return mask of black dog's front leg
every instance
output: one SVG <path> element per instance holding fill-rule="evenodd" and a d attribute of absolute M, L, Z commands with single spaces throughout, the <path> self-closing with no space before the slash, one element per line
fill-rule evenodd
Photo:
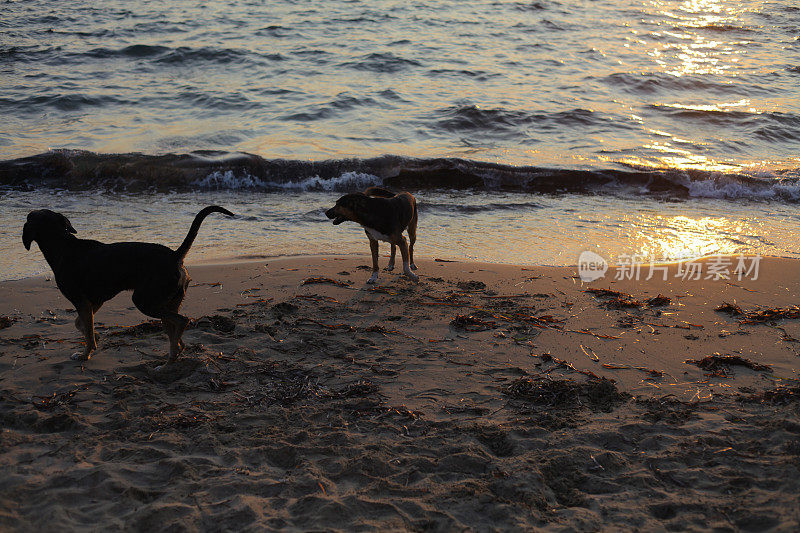
<path fill-rule="evenodd" d="M 97 348 L 93 321 L 94 307 L 87 301 L 75 306 L 78 313 L 75 323 L 76 328 L 83 333 L 85 340 L 85 347 L 83 353 L 77 352 L 72 355 L 71 359 L 84 361 L 89 359 L 93 351 Z"/>

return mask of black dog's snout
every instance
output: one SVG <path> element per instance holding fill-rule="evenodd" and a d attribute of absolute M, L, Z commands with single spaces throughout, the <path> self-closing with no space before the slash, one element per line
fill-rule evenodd
<path fill-rule="evenodd" d="M 325 213 L 326 217 L 330 219 L 336 218 L 335 217 L 334 208 L 329 208 Z"/>

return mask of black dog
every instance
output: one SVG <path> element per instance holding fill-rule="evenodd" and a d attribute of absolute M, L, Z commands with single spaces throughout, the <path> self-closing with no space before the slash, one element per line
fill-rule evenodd
<path fill-rule="evenodd" d="M 391 255 L 387 270 L 393 270 L 395 259 L 395 245 L 401 249 L 404 275 L 417 282 L 419 277 L 411 271 L 417 269 L 414 263 L 413 248 L 415 243 L 418 218 L 416 201 L 413 195 L 407 192 L 396 194 L 378 187 L 372 187 L 361 193 L 348 194 L 338 199 L 334 207 L 326 211 L 326 215 L 336 225 L 348 220 L 360 224 L 364 229 L 370 243 L 373 263 L 373 272 L 367 283 L 374 284 L 378 278 L 378 260 L 379 240 L 392 243 Z M 408 233 L 409 244 L 402 234 L 406 229 Z"/>
<path fill-rule="evenodd" d="M 78 316 L 74 325 L 85 335 L 85 352 L 73 354 L 73 360 L 87 360 L 96 348 L 93 317 L 102 304 L 124 290 L 133 290 L 132 301 L 144 315 L 160 319 L 170 341 L 168 364 L 173 362 L 184 345 L 180 339 L 189 320 L 178 313 L 189 283 L 188 273 L 183 265 L 183 261 L 191 246 L 205 217 L 214 212 L 235 216 L 229 211 L 219 206 L 209 206 L 197 214 L 183 243 L 174 251 L 160 244 L 129 242 L 106 244 L 97 241 L 80 239 L 74 236 L 76 231 L 64 215 L 48 210 L 38 210 L 30 212 L 23 229 L 23 243 L 28 251 L 35 240 L 53 271 L 58 288 L 77 310 Z"/>

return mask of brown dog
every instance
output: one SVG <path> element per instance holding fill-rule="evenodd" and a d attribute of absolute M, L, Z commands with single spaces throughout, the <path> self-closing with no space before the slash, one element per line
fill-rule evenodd
<path fill-rule="evenodd" d="M 413 195 L 407 192 L 396 194 L 378 187 L 371 187 L 363 193 L 348 194 L 338 199 L 334 207 L 326 211 L 326 215 L 336 225 L 346 221 L 353 221 L 364 227 L 371 249 L 373 264 L 373 272 L 367 283 L 374 284 L 378 278 L 378 261 L 379 241 L 389 242 L 392 246 L 391 257 L 387 270 L 394 269 L 395 246 L 400 248 L 403 264 L 403 273 L 415 282 L 420 278 L 411 271 L 417 269 L 414 263 L 413 248 L 415 243 L 418 218 L 416 201 Z M 409 238 L 408 245 L 402 232 L 407 230 Z"/>
<path fill-rule="evenodd" d="M 133 290 L 132 299 L 137 308 L 146 315 L 161 320 L 170 342 L 168 363 L 173 363 L 183 346 L 181 338 L 189 319 L 178 313 L 189 283 L 188 273 L 183 265 L 183 261 L 191 246 L 205 217 L 214 212 L 235 216 L 229 211 L 219 206 L 209 206 L 197 214 L 183 243 L 174 251 L 164 245 L 135 242 L 127 242 L 107 244 L 75 237 L 76 231 L 64 215 L 45 209 L 30 212 L 23 229 L 23 244 L 29 251 L 32 241 L 36 242 L 53 271 L 58 288 L 79 313 L 74 325 L 84 334 L 86 346 L 83 353 L 72 354 L 73 360 L 88 360 L 96 347 L 93 317 L 102 304 L 124 290 Z"/>

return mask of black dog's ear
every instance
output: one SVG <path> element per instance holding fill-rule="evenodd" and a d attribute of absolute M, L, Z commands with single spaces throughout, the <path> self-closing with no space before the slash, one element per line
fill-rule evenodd
<path fill-rule="evenodd" d="M 22 237 L 23 243 L 25 247 L 29 252 L 33 239 L 32 232 L 30 228 L 26 222 L 23 228 L 23 233 Z"/>
<path fill-rule="evenodd" d="M 76 234 L 77 232 L 71 224 L 67 217 L 63 215 L 61 215 L 62 218 L 66 229 L 69 233 Z"/>

